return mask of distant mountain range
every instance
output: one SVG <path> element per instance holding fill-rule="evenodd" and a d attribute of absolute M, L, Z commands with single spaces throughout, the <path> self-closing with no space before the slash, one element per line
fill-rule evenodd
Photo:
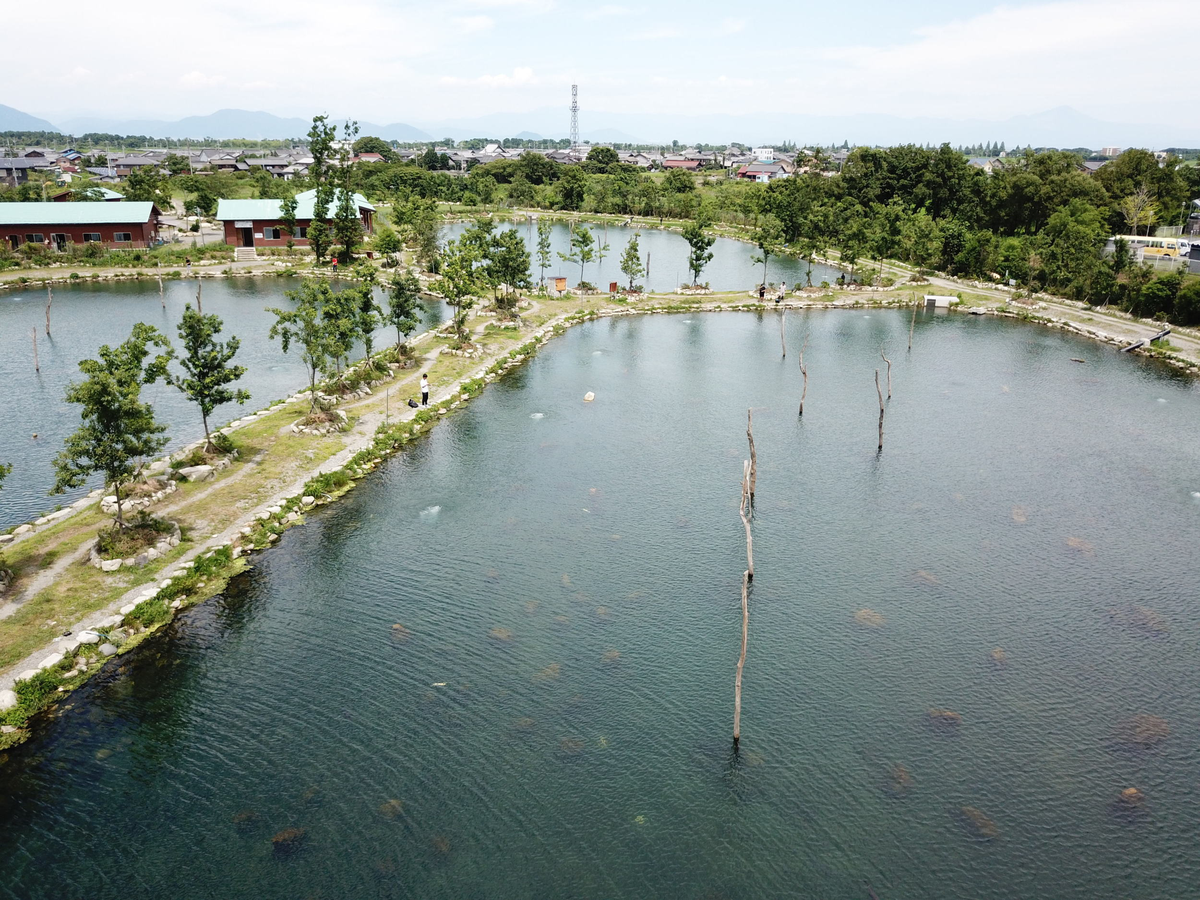
<path fill-rule="evenodd" d="M 48 121 L 30 115 L 8 106 L 0 104 L 0 131 L 57 131 L 58 129 Z"/>
<path fill-rule="evenodd" d="M 999 121 L 979 119 L 959 120 L 929 117 L 909 118 L 878 114 L 828 116 L 782 113 L 747 115 L 679 115 L 631 114 L 581 111 L 581 139 L 596 142 L 669 144 L 673 139 L 682 142 L 773 144 L 789 141 L 802 145 L 867 144 L 975 144 L 1002 140 L 1011 148 L 1024 145 L 1063 147 L 1200 147 L 1200 121 L 1183 121 L 1170 125 L 1109 123 L 1086 115 L 1067 106 Z M 243 138 L 283 140 L 305 136 L 312 122 L 302 118 L 283 118 L 267 112 L 229 109 L 173 121 L 81 117 L 63 120 L 57 125 L 6 106 L 0 106 L 0 130 L 56 130 L 72 136 L 92 132 L 192 140 Z M 568 112 L 555 106 L 522 113 L 496 113 L 478 117 L 381 125 L 360 121 L 360 134 L 400 141 L 425 142 L 448 137 L 452 139 L 521 137 L 529 140 L 567 138 Z"/>

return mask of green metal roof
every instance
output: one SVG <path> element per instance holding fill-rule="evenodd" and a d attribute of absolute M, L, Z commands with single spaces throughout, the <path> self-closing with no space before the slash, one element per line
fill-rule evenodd
<path fill-rule="evenodd" d="M 281 200 L 273 199 L 221 199 L 218 203 L 216 219 L 223 221 L 230 220 L 279 220 Z M 312 220 L 316 198 L 316 190 L 312 190 L 296 195 L 296 220 Z M 362 194 L 355 193 L 353 197 L 359 209 L 375 210 Z M 341 195 L 339 190 L 329 208 L 329 215 L 332 219 Z"/>
<path fill-rule="evenodd" d="M 149 221 L 154 211 L 153 202 L 109 201 L 90 202 L 0 202 L 0 226 L 21 225 L 42 225 L 143 224 Z"/>

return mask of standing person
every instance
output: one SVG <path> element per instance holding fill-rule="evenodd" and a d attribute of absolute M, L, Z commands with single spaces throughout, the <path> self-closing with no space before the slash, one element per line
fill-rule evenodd
<path fill-rule="evenodd" d="M 427 406 L 429 397 L 429 384 L 427 374 L 422 373 L 420 385 L 421 394 L 422 398 L 421 402 L 422 406 Z"/>
<path fill-rule="evenodd" d="M 189 276 L 191 273 L 191 262 L 190 257 L 185 257 L 186 269 Z"/>
<path fill-rule="evenodd" d="M 761 283 L 758 292 L 760 303 L 765 299 L 766 287 L 765 283 Z"/>
<path fill-rule="evenodd" d="M 338 270 L 338 259 L 336 255 L 332 259 L 332 269 L 335 274 Z"/>
<path fill-rule="evenodd" d="M 775 303 L 778 304 L 785 298 L 786 294 L 786 282 L 781 281 Z"/>

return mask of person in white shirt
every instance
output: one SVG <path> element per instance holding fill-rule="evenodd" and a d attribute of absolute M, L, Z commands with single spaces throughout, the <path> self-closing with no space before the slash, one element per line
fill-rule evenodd
<path fill-rule="evenodd" d="M 426 374 L 422 374 L 420 383 L 420 387 L 422 399 L 422 406 L 427 406 L 429 398 L 429 382 Z"/>

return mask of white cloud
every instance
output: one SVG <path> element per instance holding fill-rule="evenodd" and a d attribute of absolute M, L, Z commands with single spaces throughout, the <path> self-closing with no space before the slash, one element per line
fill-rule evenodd
<path fill-rule="evenodd" d="M 628 7 L 616 5 L 604 5 L 596 9 L 583 13 L 583 18 L 589 20 L 595 20 L 599 19 L 631 15 L 634 12 Z"/>
<path fill-rule="evenodd" d="M 454 22 L 463 30 L 467 32 L 477 32 L 489 30 L 494 27 L 495 22 L 491 17 L 484 15 L 474 15 L 476 16 L 459 17 L 454 19 Z"/>
<path fill-rule="evenodd" d="M 222 75 L 193 70 L 178 77 L 177 82 L 181 87 L 192 89 L 204 89 L 226 84 L 228 79 Z"/>
<path fill-rule="evenodd" d="M 647 29 L 628 34 L 627 39 L 631 41 L 640 41 L 671 40 L 680 37 L 681 33 L 677 28 L 666 26 L 656 28 Z"/>
<path fill-rule="evenodd" d="M 440 83 L 446 85 L 468 85 L 491 88 L 510 88 L 537 84 L 538 82 L 531 67 L 518 67 L 513 69 L 511 74 L 502 73 L 481 75 L 473 78 L 466 78 L 455 76 L 444 76 L 440 79 Z"/>
<path fill-rule="evenodd" d="M 727 18 L 722 21 L 719 34 L 728 35 L 738 33 L 744 30 L 746 23 L 744 19 Z"/>

